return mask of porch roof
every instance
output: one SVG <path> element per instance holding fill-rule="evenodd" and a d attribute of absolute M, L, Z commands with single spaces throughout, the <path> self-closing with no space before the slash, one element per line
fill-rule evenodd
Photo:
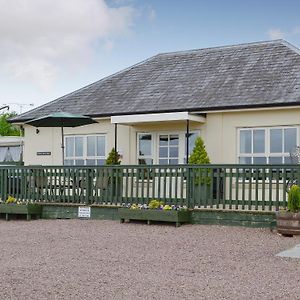
<path fill-rule="evenodd" d="M 176 121 L 185 121 L 187 120 L 196 122 L 201 123 L 205 123 L 207 119 L 203 116 L 192 114 L 188 112 L 176 112 L 174 113 L 168 113 L 146 114 L 140 114 L 128 115 L 112 116 L 111 119 L 111 123 L 116 124 L 120 124 L 129 125 L 143 123 L 167 122 Z"/>

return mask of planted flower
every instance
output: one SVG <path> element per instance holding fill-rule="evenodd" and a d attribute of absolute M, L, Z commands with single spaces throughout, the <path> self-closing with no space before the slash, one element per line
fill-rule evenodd
<path fill-rule="evenodd" d="M 134 210 L 161 210 L 165 211 L 176 210 L 178 211 L 187 210 L 189 209 L 186 206 L 174 205 L 163 204 L 165 203 L 162 201 L 153 199 L 153 200 L 150 201 L 149 204 L 135 204 L 137 203 L 130 204 L 122 203 L 122 207 Z"/>

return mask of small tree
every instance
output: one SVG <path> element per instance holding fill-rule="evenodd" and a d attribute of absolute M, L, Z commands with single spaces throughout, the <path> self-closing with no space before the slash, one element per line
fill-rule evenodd
<path fill-rule="evenodd" d="M 8 119 L 13 117 L 16 116 L 16 113 L 5 113 L 1 115 L 0 116 L 0 136 L 20 136 L 20 129 L 13 125 L 8 122 Z"/>
<path fill-rule="evenodd" d="M 120 156 L 118 152 L 118 151 L 115 150 L 115 148 L 112 148 L 112 149 L 108 156 L 106 160 L 106 165 L 120 165 L 121 161 L 120 160 Z"/>
<path fill-rule="evenodd" d="M 198 137 L 195 142 L 195 146 L 189 158 L 189 164 L 197 165 L 206 164 L 210 164 L 210 160 L 207 153 L 202 137 Z M 205 169 L 199 169 L 201 168 L 197 169 L 193 169 L 194 174 L 195 172 L 194 184 L 198 185 L 199 184 L 203 184 L 210 185 L 211 181 L 210 176 L 209 178 L 210 172 L 213 170 L 209 169 L 208 169 L 206 173 Z"/>
<path fill-rule="evenodd" d="M 210 160 L 206 151 L 203 139 L 200 137 L 198 137 L 195 142 L 195 146 L 189 158 L 189 164 L 210 164 Z"/>

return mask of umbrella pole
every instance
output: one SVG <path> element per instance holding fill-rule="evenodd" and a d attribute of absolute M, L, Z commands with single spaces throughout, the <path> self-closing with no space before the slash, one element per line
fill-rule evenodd
<path fill-rule="evenodd" d="M 62 143 L 62 147 L 61 145 L 62 151 L 62 164 L 64 167 L 64 147 L 65 149 L 64 144 L 64 134 L 63 127 L 62 125 L 61 129 Z"/>

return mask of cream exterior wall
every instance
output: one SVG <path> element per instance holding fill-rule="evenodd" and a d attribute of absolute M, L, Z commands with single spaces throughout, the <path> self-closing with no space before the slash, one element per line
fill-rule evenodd
<path fill-rule="evenodd" d="M 291 126 L 300 126 L 300 108 L 288 108 L 284 109 L 265 110 L 207 113 L 206 123 L 202 123 L 190 122 L 190 130 L 200 130 L 202 136 L 205 142 L 208 153 L 212 163 L 237 163 L 237 134 L 238 128 L 247 127 Z M 25 125 L 25 140 L 24 159 L 25 165 L 59 165 L 62 163 L 61 150 L 61 137 L 60 128 L 39 128 L 40 132 L 36 135 L 36 128 L 31 126 Z M 137 148 L 136 137 L 138 132 L 185 132 L 186 128 L 186 124 L 183 120 L 178 122 L 166 122 L 148 123 L 131 126 L 123 125 L 118 125 L 118 150 L 123 155 L 122 164 L 137 164 Z M 110 119 L 100 119 L 98 124 L 94 124 L 80 127 L 64 129 L 65 135 L 106 134 L 106 155 L 114 145 L 114 124 L 110 124 Z M 50 150 L 51 156 L 37 156 L 36 152 L 45 152 Z"/>

